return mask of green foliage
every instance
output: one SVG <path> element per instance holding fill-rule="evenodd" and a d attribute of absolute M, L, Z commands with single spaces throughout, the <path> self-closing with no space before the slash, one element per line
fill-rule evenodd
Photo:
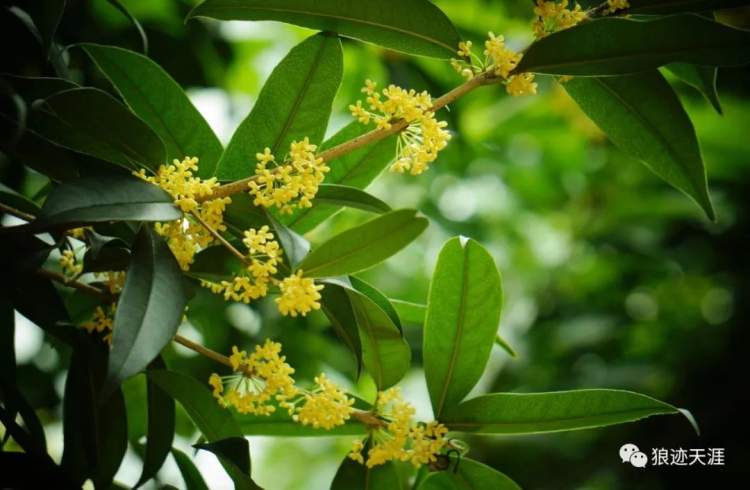
<path fill-rule="evenodd" d="M 147 402 L 148 406 L 147 421 L 148 425 L 146 434 L 147 438 L 141 476 L 138 481 L 137 486 L 146 482 L 155 476 L 171 451 L 175 430 L 175 401 L 151 379 L 147 377 Z M 161 358 L 157 358 L 147 369 L 166 369 L 165 364 Z"/>
<path fill-rule="evenodd" d="M 416 216 L 416 211 L 405 209 L 389 212 L 332 237 L 312 250 L 298 266 L 309 277 L 332 277 L 362 271 L 384 260 L 400 250 L 421 234 L 428 225 L 428 221 L 424 218 Z"/>
<path fill-rule="evenodd" d="M 718 69 L 713 67 L 693 65 L 686 63 L 673 63 L 665 66 L 665 68 L 684 82 L 696 88 L 712 105 L 718 114 L 722 114 L 722 110 L 717 91 L 716 84 Z"/>
<path fill-rule="evenodd" d="M 443 471 L 432 473 L 419 485 L 418 490 L 470 490 L 480 488 L 490 488 L 498 490 L 521 490 L 520 486 L 504 474 L 488 466 L 467 458 L 463 458 L 459 461 L 451 461 L 455 466 L 454 470 L 448 469 Z"/>
<path fill-rule="evenodd" d="M 397 489 L 402 487 L 398 472 L 394 463 L 390 462 L 373 468 L 369 468 L 346 457 L 342 462 L 338 469 L 331 486 L 331 490 L 346 490 L 356 488 L 363 489 L 376 490 Z"/>
<path fill-rule="evenodd" d="M 223 150 L 221 143 L 201 115 L 195 108 L 179 85 L 155 62 L 143 55 L 117 47 L 86 43 L 81 46 L 107 77 L 134 113 L 144 120 L 163 141 L 167 151 L 167 161 L 196 156 L 200 158 L 198 176 L 206 178 L 214 174 L 214 170 Z"/>
<path fill-rule="evenodd" d="M 531 45 L 518 66 L 518 71 L 528 71 L 550 74 L 585 76 L 615 75 L 643 71 L 673 62 L 681 62 L 714 66 L 730 66 L 747 64 L 750 60 L 750 32 L 732 28 L 701 16 L 687 14 L 671 16 L 644 21 L 615 18 L 605 18 L 583 23 L 547 36 Z"/>
<path fill-rule="evenodd" d="M 693 125 L 672 88 L 657 70 L 619 77 L 575 78 L 564 85 L 566 90 L 586 114 L 602 128 L 615 145 L 642 161 L 657 175 L 692 198 L 702 207 L 709 219 L 716 219 L 708 192 L 705 168 Z"/>
<path fill-rule="evenodd" d="M 242 178 L 251 174 L 255 166 L 255 155 L 268 147 L 278 160 L 282 161 L 292 142 L 308 137 L 311 143 L 317 145 L 322 141 L 331 111 L 331 104 L 341 81 L 343 67 L 341 45 L 338 37 L 327 34 L 319 34 L 309 38 L 294 48 L 272 72 L 250 113 L 237 129 L 218 163 L 215 174 L 219 179 L 230 180 Z"/>
<path fill-rule="evenodd" d="M 186 486 L 189 490 L 209 490 L 201 474 L 194 464 L 190 457 L 181 451 L 173 448 L 172 450 L 172 454 L 177 464 Z"/>
<path fill-rule="evenodd" d="M 475 385 L 484 370 L 498 329 L 503 297 L 500 276 L 489 253 L 474 240 L 457 237 L 448 241 L 441 250 L 432 279 L 424 328 L 423 363 L 434 414 L 437 419 L 459 403 Z"/>
<path fill-rule="evenodd" d="M 224 20 L 276 20 L 324 31 L 329 31 L 410 54 L 447 58 L 453 54 L 460 39 L 457 31 L 445 14 L 426 0 L 414 0 L 406 2 L 395 0 L 382 0 L 376 5 L 359 2 L 340 2 L 333 0 L 290 0 L 281 5 L 277 2 L 266 0 L 206 0 L 194 9 L 188 17 L 209 17 Z"/>

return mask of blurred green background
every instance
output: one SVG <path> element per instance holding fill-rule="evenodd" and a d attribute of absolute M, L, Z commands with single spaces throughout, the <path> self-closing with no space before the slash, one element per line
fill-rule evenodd
<path fill-rule="evenodd" d="M 692 411 L 703 430 L 699 439 L 680 417 L 660 417 L 609 429 L 524 437 L 469 437 L 470 455 L 508 474 L 526 489 L 647 489 L 724 487 L 739 476 L 750 453 L 743 441 L 748 305 L 750 178 L 750 71 L 745 68 L 719 71 L 719 90 L 725 114 L 720 117 L 692 87 L 673 82 L 695 124 L 707 165 L 710 187 L 720 219 L 710 224 L 693 202 L 656 178 L 642 164 L 617 151 L 552 80 L 540 78 L 540 96 L 510 98 L 500 86 L 479 89 L 441 113 L 455 136 L 436 164 L 422 177 L 385 174 L 368 189 L 394 207 L 415 207 L 430 218 L 431 226 L 417 241 L 384 264 L 361 275 L 393 298 L 423 303 L 438 250 L 447 238 L 460 234 L 477 239 L 491 251 L 504 277 L 506 297 L 500 332 L 519 353 L 515 360 L 495 346 L 489 366 L 476 391 L 545 391 L 592 386 L 638 390 Z M 183 86 L 224 143 L 252 106 L 265 80 L 279 59 L 312 32 L 272 22 L 182 22 L 194 1 L 134 0 L 123 2 L 144 25 L 151 45 L 149 54 Z M 270 336 L 281 341 L 300 378 L 310 378 L 322 369 L 366 397 L 374 389 L 367 379 L 354 380 L 354 361 L 319 313 L 297 321 L 280 317 L 270 302 L 233 306 L 202 290 L 190 304 L 189 321 L 179 332 L 218 351 L 228 352 L 233 343 L 245 348 Z M 335 104 L 328 135 L 352 120 L 345 107 L 357 99 L 364 78 L 431 92 L 435 97 L 461 82 L 447 62 L 409 57 L 345 39 L 345 78 Z M 254 479 L 269 489 L 326 489 L 352 438 L 272 439 L 251 437 Z M 62 453 L 61 396 L 67 362 L 33 325 L 19 318 L 16 342 L 22 387 L 42 415 L 54 458 Z M 488 30 L 504 34 L 510 45 L 519 49 L 530 41 L 531 2 L 527 0 L 442 0 L 436 2 L 476 46 Z M 126 18 L 105 1 L 70 1 L 58 34 L 63 44 L 90 41 L 140 50 L 139 37 Z M 643 448 L 726 448 L 727 467 L 634 469 L 619 462 L 618 448 L 629 441 Z M 407 333 L 414 352 L 414 368 L 401 387 L 422 418 L 432 418 L 420 366 L 421 329 L 411 326 Z M 19 72 L 38 76 L 39 57 L 22 26 L 17 26 L 14 45 L 5 44 L 3 57 Z M 0 165 L 1 181 L 30 195 L 46 183 L 44 178 L 2 159 Z M 166 357 L 169 367 L 206 379 L 217 366 L 176 347 Z M 145 422 L 144 381 L 138 377 L 127 384 L 130 430 L 137 434 Z M 314 243 L 369 217 L 360 211 L 345 211 L 308 235 Z M 111 89 L 78 48 L 70 47 L 77 81 Z M 212 488 L 225 488 L 229 481 L 212 455 L 201 452 L 195 459 Z M 116 480 L 131 485 L 141 473 L 136 446 L 131 448 Z M 176 445 L 186 450 L 196 437 L 183 414 Z M 172 458 L 160 474 L 162 483 L 184 487 Z M 721 17 L 739 26 L 750 27 L 748 12 L 739 11 Z"/>

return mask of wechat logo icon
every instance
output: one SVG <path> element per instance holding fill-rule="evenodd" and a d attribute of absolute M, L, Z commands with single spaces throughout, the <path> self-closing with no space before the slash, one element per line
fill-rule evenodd
<path fill-rule="evenodd" d="M 628 443 L 620 447 L 619 455 L 623 463 L 629 463 L 633 466 L 639 468 L 645 468 L 648 462 L 648 458 L 645 453 L 641 452 L 635 444 Z"/>

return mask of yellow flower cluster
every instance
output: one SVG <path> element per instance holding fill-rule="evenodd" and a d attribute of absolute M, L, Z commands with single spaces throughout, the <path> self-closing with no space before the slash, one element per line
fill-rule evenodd
<path fill-rule="evenodd" d="M 568 0 L 555 1 L 537 0 L 534 10 L 536 17 L 532 24 L 533 31 L 536 38 L 539 39 L 544 37 L 551 33 L 571 27 L 577 24 L 587 18 L 587 14 L 581 9 L 580 5 L 576 3 L 574 8 L 568 9 Z M 621 0 L 613 0 L 617 2 Z"/>
<path fill-rule="evenodd" d="M 246 266 L 242 274 L 237 275 L 230 281 L 225 280 L 220 283 L 202 280 L 201 284 L 217 294 L 222 294 L 227 301 L 231 300 L 246 303 L 264 296 L 268 294 L 269 285 L 273 280 L 272 275 L 277 273 L 277 266 L 280 261 L 283 252 L 267 225 L 263 225 L 259 230 L 253 229 L 246 230 L 243 242 L 248 251 Z"/>
<path fill-rule="evenodd" d="M 317 428 L 329 430 L 346 422 L 350 416 L 354 399 L 350 398 L 322 373 L 315 378 L 316 385 L 311 391 L 297 388 L 291 375 L 295 372 L 285 361 L 285 356 L 280 356 L 281 344 L 267 340 L 263 346 L 257 346 L 254 352 L 248 356 L 245 351 L 239 351 L 235 345 L 229 360 L 236 374 L 222 378 L 215 373 L 210 376 L 209 383 L 213 390 L 213 394 L 223 407 L 233 406 L 241 413 L 248 413 L 258 415 L 268 415 L 276 411 L 276 405 L 288 410 L 294 421 Z"/>
<path fill-rule="evenodd" d="M 316 428 L 322 428 L 328 430 L 345 423 L 350 417 L 354 400 L 348 397 L 345 392 L 327 378 L 323 373 L 315 378 L 316 389 L 304 395 L 304 403 L 302 407 L 298 408 L 294 420 L 304 425 L 310 425 Z"/>
<path fill-rule="evenodd" d="M 398 388 L 391 388 L 378 394 L 376 409 L 378 416 L 388 422 L 384 428 L 376 429 L 372 435 L 372 445 L 367 454 L 366 465 L 371 468 L 389 461 L 409 461 L 416 467 L 436 461 L 438 455 L 448 443 L 445 437 L 447 430 L 445 426 L 435 421 L 426 424 L 412 422 L 415 411 L 414 407 L 404 400 Z M 349 458 L 364 464 L 365 460 L 362 453 L 365 446 L 363 440 L 355 440 Z"/>
<path fill-rule="evenodd" d="M 379 129 L 390 129 L 394 121 L 399 120 L 407 121 L 408 127 L 399 134 L 396 159 L 390 170 L 402 173 L 408 171 L 413 175 L 420 175 L 437 157 L 439 152 L 446 147 L 452 135 L 445 129 L 447 122 L 436 120 L 431 96 L 425 91 L 418 93 L 412 89 L 408 91 L 392 84 L 380 92 L 376 91 L 376 83 L 366 79 L 365 86 L 361 91 L 367 95 L 366 101 L 370 110 L 364 107 L 361 101 L 349 106 L 352 115 L 363 124 L 374 122 Z"/>
<path fill-rule="evenodd" d="M 103 338 L 104 341 L 111 344 L 114 315 L 116 311 L 116 303 L 112 303 L 107 310 L 106 308 L 99 306 L 95 309 L 93 317 L 90 321 L 81 324 L 81 328 L 84 328 L 88 333 L 99 332 L 109 332 Z"/>
<path fill-rule="evenodd" d="M 117 294 L 121 292 L 124 286 L 126 275 L 126 271 L 106 271 L 108 272 L 98 273 L 96 275 L 97 278 L 102 280 L 106 286 L 109 293 L 113 295 Z"/>
<path fill-rule="evenodd" d="M 199 202 L 197 200 L 210 196 L 215 188 L 219 185 L 215 178 L 204 180 L 193 176 L 193 172 L 198 170 L 198 158 L 188 157 L 181 161 L 175 159 L 171 165 L 161 165 L 155 176 L 148 176 L 143 168 L 134 175 L 161 187 L 173 197 L 177 206 L 185 213 L 195 213 L 212 228 L 218 232 L 225 231 L 226 227 L 223 223 L 223 215 L 227 205 L 231 202 L 231 198 L 227 197 Z M 170 248 L 182 269 L 188 270 L 197 252 L 211 244 L 214 239 L 210 232 L 200 224 L 186 216 L 178 220 L 166 223 L 159 223 L 155 226 L 156 232 L 165 237 Z"/>
<path fill-rule="evenodd" d="M 330 168 L 315 153 L 317 146 L 310 143 L 306 136 L 303 141 L 295 141 L 291 143 L 289 155 L 283 163 L 279 164 L 269 148 L 265 148 L 264 152 L 256 154 L 257 163 L 255 173 L 255 178 L 248 183 L 250 191 L 256 205 L 267 207 L 277 206 L 284 213 L 292 213 L 295 207 L 303 208 L 310 207 L 319 187 Z"/>
<path fill-rule="evenodd" d="M 278 284 L 282 295 L 275 300 L 279 310 L 284 315 L 290 315 L 295 318 L 298 314 L 304 316 L 311 311 L 320 309 L 320 304 L 318 300 L 321 298 L 320 290 L 325 286 L 315 284 L 313 279 L 304 277 L 302 269 L 296 272 L 283 280 Z"/>
<path fill-rule="evenodd" d="M 523 56 L 507 47 L 503 36 L 495 36 L 493 32 L 489 32 L 489 37 L 485 42 L 485 48 L 484 53 L 487 60 L 488 69 L 492 69 L 496 75 L 506 80 L 506 89 L 509 94 L 513 96 L 532 95 L 537 93 L 537 85 L 534 81 L 534 74 L 530 73 L 514 74 L 510 74 L 517 66 Z"/>
<path fill-rule="evenodd" d="M 65 276 L 72 279 L 81 274 L 83 270 L 83 264 L 77 261 L 76 256 L 74 251 L 70 249 L 66 249 L 61 254 L 59 260 L 59 264 Z"/>
<path fill-rule="evenodd" d="M 612 14 L 620 10 L 626 9 L 630 7 L 629 0 L 607 0 L 608 6 L 604 13 L 607 14 Z"/>

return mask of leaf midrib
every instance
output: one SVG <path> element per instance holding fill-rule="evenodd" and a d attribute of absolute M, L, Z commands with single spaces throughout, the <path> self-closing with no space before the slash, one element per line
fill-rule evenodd
<path fill-rule="evenodd" d="M 656 409 L 649 409 L 645 408 L 628 410 L 622 410 L 607 412 L 602 414 L 564 417 L 559 417 L 551 420 L 514 422 L 456 422 L 448 420 L 442 421 L 452 428 L 461 427 L 502 426 L 500 427 L 536 424 L 541 426 L 550 425 L 559 422 L 581 420 L 585 420 L 594 417 L 606 417 L 630 414 L 645 414 L 644 416 L 651 414 L 658 415 L 662 414 L 679 413 L 675 408 L 664 407 Z M 638 417 L 643 419 L 643 416 Z"/>
<path fill-rule="evenodd" d="M 458 316 L 451 357 L 446 376 L 436 412 L 435 416 L 438 420 L 442 414 L 449 386 L 454 374 L 455 366 L 460 348 L 465 317 L 468 276 L 468 243 L 463 248 L 463 258 L 461 294 L 460 299 Z"/>
<path fill-rule="evenodd" d="M 210 7 L 215 10 L 234 10 L 232 9 L 247 10 L 266 11 L 304 15 L 327 18 L 372 26 L 418 38 L 429 43 L 434 44 L 453 52 L 455 48 L 444 43 L 434 38 L 401 28 L 372 21 L 339 15 L 307 11 L 299 9 L 285 8 L 263 7 L 219 5 Z M 200 12 L 197 16 L 201 16 Z"/>

